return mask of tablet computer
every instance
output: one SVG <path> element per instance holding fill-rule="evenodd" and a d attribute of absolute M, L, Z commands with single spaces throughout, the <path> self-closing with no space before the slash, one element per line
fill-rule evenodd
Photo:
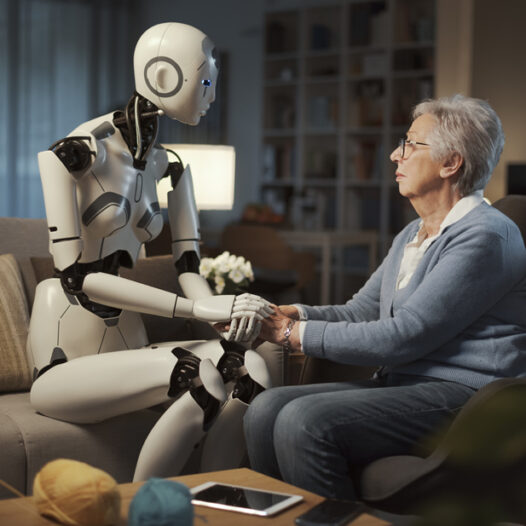
<path fill-rule="evenodd" d="M 225 510 L 235 511 L 260 516 L 271 516 L 302 501 L 303 497 L 299 495 L 288 494 L 253 488 L 211 481 L 191 489 L 193 504 Z"/>

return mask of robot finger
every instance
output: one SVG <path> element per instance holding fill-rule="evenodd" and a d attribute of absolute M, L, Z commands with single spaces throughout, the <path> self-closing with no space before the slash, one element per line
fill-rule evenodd
<path fill-rule="evenodd" d="M 263 298 L 259 296 L 248 293 L 244 293 L 236 297 L 236 302 L 239 301 L 245 303 L 259 305 L 257 306 L 261 307 L 270 314 L 272 314 L 273 310 L 270 302 Z"/>
<path fill-rule="evenodd" d="M 265 304 L 270 306 L 271 304 L 269 301 L 262 297 L 261 296 L 249 293 L 243 293 L 238 297 L 250 300 L 256 300 L 260 301 Z"/>
<path fill-rule="evenodd" d="M 244 341 L 245 339 L 245 333 L 248 322 L 248 317 L 244 317 L 240 320 L 237 332 L 235 336 L 235 341 L 237 342 Z"/>
<path fill-rule="evenodd" d="M 252 303 L 253 302 L 245 302 L 243 301 L 239 302 L 236 300 L 233 307 L 233 312 L 246 311 L 251 311 L 259 313 L 263 317 L 267 317 L 273 313 L 268 310 L 268 307 Z"/>
<path fill-rule="evenodd" d="M 261 330 L 262 325 L 261 321 L 254 319 L 256 318 L 251 318 L 248 325 L 245 335 L 245 337 L 248 341 L 252 341 L 256 339 L 259 334 Z"/>
<path fill-rule="evenodd" d="M 245 337 L 248 341 L 249 340 L 251 339 L 252 331 L 253 333 L 255 323 L 259 322 L 258 321 L 255 317 L 251 317 L 248 322 L 245 332 Z"/>
<path fill-rule="evenodd" d="M 238 319 L 232 319 L 228 332 L 224 333 L 224 339 L 228 341 L 232 341 L 233 337 L 236 333 L 238 323 Z"/>
<path fill-rule="evenodd" d="M 239 310 L 241 311 L 236 311 L 231 314 L 232 319 L 239 319 L 245 317 L 254 318 L 260 321 L 264 319 L 265 317 L 256 312 L 248 310 Z"/>

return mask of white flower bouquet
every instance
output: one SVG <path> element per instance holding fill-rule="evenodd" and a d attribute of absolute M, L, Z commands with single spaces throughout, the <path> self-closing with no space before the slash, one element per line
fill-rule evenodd
<path fill-rule="evenodd" d="M 254 281 L 254 276 L 251 263 L 241 256 L 235 256 L 226 251 L 215 258 L 203 258 L 200 263 L 199 272 L 209 283 L 213 291 L 217 294 L 239 294 L 247 291 L 249 286 L 250 282 Z"/>

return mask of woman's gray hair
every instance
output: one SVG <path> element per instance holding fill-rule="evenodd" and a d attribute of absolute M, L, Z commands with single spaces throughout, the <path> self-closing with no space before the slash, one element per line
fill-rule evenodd
<path fill-rule="evenodd" d="M 436 160 L 443 160 L 453 153 L 457 152 L 463 157 L 463 163 L 457 185 L 462 197 L 478 190 L 484 189 L 490 178 L 493 171 L 499 160 L 504 144 L 504 136 L 500 119 L 488 103 L 480 99 L 466 97 L 458 94 L 451 97 L 446 97 L 433 100 L 425 100 L 415 107 L 412 114 L 413 120 L 424 114 L 431 114 L 437 119 L 437 125 L 426 139 L 431 145 L 431 157 Z"/>

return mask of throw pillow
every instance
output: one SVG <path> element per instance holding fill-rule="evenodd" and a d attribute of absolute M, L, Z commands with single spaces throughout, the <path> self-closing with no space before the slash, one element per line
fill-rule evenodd
<path fill-rule="evenodd" d="M 26 353 L 26 343 L 29 319 L 27 302 L 19 269 L 15 257 L 10 254 L 2 254 L 0 258 L 0 392 L 22 391 L 28 390 L 31 384 L 31 375 Z"/>

